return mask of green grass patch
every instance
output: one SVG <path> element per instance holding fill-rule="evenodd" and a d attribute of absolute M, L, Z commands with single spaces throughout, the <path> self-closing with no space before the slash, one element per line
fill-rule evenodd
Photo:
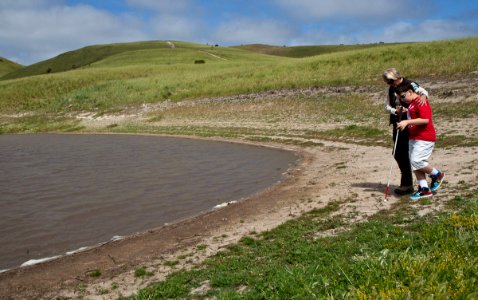
<path fill-rule="evenodd" d="M 197 246 L 197 250 L 199 251 L 203 251 L 207 249 L 207 245 L 203 244 L 201 244 Z"/>
<path fill-rule="evenodd" d="M 253 136 L 265 134 L 274 135 L 273 131 L 264 130 L 259 128 L 224 127 L 189 126 L 153 126 L 133 124 L 128 124 L 124 125 L 120 125 L 109 128 L 104 131 L 113 132 L 141 133 L 139 132 L 156 134 L 177 135 L 191 136 L 208 137 L 242 138 L 246 138 L 249 136 Z"/>
<path fill-rule="evenodd" d="M 345 122 L 374 123 L 378 120 L 386 118 L 381 104 L 373 104 L 366 96 L 352 93 L 343 94 L 323 94 L 315 96 L 281 96 L 271 99 L 256 99 L 237 101 L 216 102 L 176 107 L 151 115 L 151 122 L 186 120 L 197 122 L 203 121 L 230 122 L 244 123 L 265 122 L 278 127 L 287 128 L 296 123 L 311 125 L 335 122 Z"/>
<path fill-rule="evenodd" d="M 92 270 L 88 272 L 87 273 L 88 276 L 94 278 L 98 278 L 102 275 L 101 271 L 96 269 L 97 270 Z"/>
<path fill-rule="evenodd" d="M 19 133 L 27 133 L 50 132 L 56 131 L 59 132 L 71 132 L 81 130 L 82 128 L 79 124 L 78 120 L 62 116 L 46 114 L 40 114 L 38 115 L 27 115 L 19 117 L 10 118 L 4 117 L 0 117 L 0 134 Z"/>
<path fill-rule="evenodd" d="M 478 115 L 478 102 L 474 101 L 455 102 L 435 103 L 434 104 L 433 99 L 430 102 L 432 107 L 433 113 L 439 120 L 450 120 L 464 118 L 476 118 Z"/>
<path fill-rule="evenodd" d="M 468 136 L 460 135 L 439 135 L 438 137 L 437 135 L 436 147 L 439 148 L 450 148 L 459 146 L 460 147 L 469 147 L 478 146 L 478 136 L 472 135 L 466 135 Z"/>
<path fill-rule="evenodd" d="M 166 280 L 139 291 L 132 299 L 206 298 L 229 299 L 344 299 L 420 299 L 432 297 L 442 299 L 472 299 L 477 296 L 478 276 L 478 221 L 476 212 L 478 208 L 478 194 L 476 190 L 458 203 L 460 211 L 411 219 L 407 214 L 378 215 L 370 220 L 336 236 L 322 237 L 321 233 L 326 230 L 343 226 L 344 222 L 338 217 L 328 218 L 331 209 L 315 210 L 263 234 L 245 237 L 191 271 L 179 271 L 169 276 Z M 190 295 L 191 291 L 207 281 L 211 288 L 201 295 Z"/>
<path fill-rule="evenodd" d="M 354 143 L 366 145 L 386 146 L 390 145 L 390 140 L 388 136 L 389 131 L 384 129 L 380 129 L 372 127 L 366 126 L 351 125 L 347 125 L 342 127 L 329 130 L 321 131 L 309 131 L 304 135 L 310 138 L 324 139 L 328 140 L 339 141 L 349 143 Z"/>
<path fill-rule="evenodd" d="M 433 111 L 435 126 L 440 127 L 440 122 L 447 121 L 454 122 L 452 121 L 463 119 L 476 119 L 478 115 L 478 102 L 474 101 L 469 101 L 453 103 L 433 103 L 433 99 L 431 103 Z M 440 134 L 437 138 L 436 146 L 440 148 L 448 148 L 456 146 L 467 147 L 478 146 L 478 137 L 474 134 L 465 135 L 461 134 L 452 134 Z"/>
<path fill-rule="evenodd" d="M 145 267 L 141 267 L 137 269 L 136 269 L 134 273 L 134 276 L 137 278 L 142 278 L 146 276 L 150 276 L 155 275 L 151 272 L 148 272 Z"/>

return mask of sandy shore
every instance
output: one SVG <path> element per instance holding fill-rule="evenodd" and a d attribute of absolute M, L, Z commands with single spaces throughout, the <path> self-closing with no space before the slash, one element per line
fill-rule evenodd
<path fill-rule="evenodd" d="M 281 183 L 240 202 L 185 220 L 118 241 L 108 243 L 96 248 L 37 265 L 13 270 L 0 274 L 0 299 L 50 299 L 58 297 L 92 299 L 114 299 L 120 296 L 128 296 L 151 283 L 164 279 L 172 271 L 182 268 L 189 268 L 253 231 L 257 233 L 271 229 L 286 221 L 312 209 L 326 206 L 331 201 L 338 201 L 341 207 L 339 213 L 347 216 L 350 223 L 360 222 L 379 211 L 393 208 L 397 203 L 410 200 L 392 195 L 384 202 L 384 193 L 391 161 L 391 149 L 383 147 L 349 144 L 319 140 L 313 140 L 318 146 L 304 148 L 279 144 L 256 143 L 262 145 L 296 151 L 301 158 L 296 167 L 287 174 Z M 430 204 L 410 203 L 423 214 L 443 209 L 443 204 L 454 196 L 461 181 L 476 186 L 478 179 L 478 147 L 438 149 L 432 155 L 431 163 L 445 171 L 447 176 L 444 186 L 432 199 Z M 478 130 L 473 119 L 462 119 L 456 123 L 444 124 L 450 130 L 466 127 L 473 129 L 471 134 L 477 134 Z M 138 278 L 133 274 L 140 266 L 155 272 L 150 277 Z M 398 184 L 399 177 L 395 168 L 391 190 Z M 96 269 L 102 273 L 98 278 L 90 276 Z M 167 262 L 178 261 L 172 266 Z"/>

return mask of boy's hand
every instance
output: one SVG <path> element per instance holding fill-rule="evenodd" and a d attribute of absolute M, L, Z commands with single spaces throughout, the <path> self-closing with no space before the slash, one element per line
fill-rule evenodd
<path fill-rule="evenodd" d="M 404 120 L 398 123 L 397 124 L 397 129 L 400 129 L 398 130 L 403 131 L 408 125 L 408 120 Z"/>

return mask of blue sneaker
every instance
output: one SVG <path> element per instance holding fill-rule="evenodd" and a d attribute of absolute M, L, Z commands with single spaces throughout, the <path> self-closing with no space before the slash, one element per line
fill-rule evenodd
<path fill-rule="evenodd" d="M 445 176 L 445 173 L 439 171 L 437 175 L 430 175 L 431 180 L 430 189 L 432 192 L 437 190 L 441 185 Z"/>
<path fill-rule="evenodd" d="M 430 190 L 429 188 L 423 187 L 419 187 L 418 191 L 411 195 L 410 198 L 412 200 L 418 200 L 424 198 L 428 198 L 433 196 L 433 194 Z"/>

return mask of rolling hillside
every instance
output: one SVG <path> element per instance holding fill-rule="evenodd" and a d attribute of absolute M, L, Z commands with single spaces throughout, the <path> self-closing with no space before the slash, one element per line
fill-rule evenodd
<path fill-rule="evenodd" d="M 37 63 L 18 70 L 2 77 L 0 75 L 0 79 L 12 79 L 51 73 L 55 73 L 68 71 L 88 66 L 94 63 L 115 55 L 127 52 L 144 50 L 165 49 L 170 49 L 175 46 L 172 42 L 160 41 L 148 41 L 144 42 L 124 43 L 88 46 L 77 50 L 67 52 L 50 59 L 43 61 Z M 187 45 L 191 48 L 195 48 L 194 44 L 180 43 L 184 46 Z"/>
<path fill-rule="evenodd" d="M 0 80 L 20 78 L 37 75 L 62 72 L 88 67 L 95 63 L 98 66 L 124 66 L 137 64 L 158 63 L 166 64 L 185 63 L 190 63 L 199 60 L 203 60 L 214 57 L 214 52 L 218 47 L 185 42 L 169 41 L 146 41 L 144 42 L 123 43 L 100 45 L 94 45 L 71 51 L 61 54 L 53 58 L 30 65 L 23 68 L 19 68 L 11 69 L 7 72 L 0 72 Z M 221 47 L 221 49 L 230 49 L 236 58 L 239 52 L 233 50 L 238 50 L 261 54 L 295 58 L 300 58 L 337 52 L 358 50 L 383 46 L 385 44 L 347 45 L 307 46 L 284 47 L 256 44 L 225 48 Z M 189 57 L 186 55 L 178 59 L 178 55 L 170 55 L 173 48 L 177 52 L 185 52 L 190 51 Z M 246 57 L 249 55 L 243 54 L 241 55 Z M 198 55 L 198 51 L 203 52 Z"/>
<path fill-rule="evenodd" d="M 13 72 L 22 68 L 23 66 L 2 57 L 0 57 L 0 77 L 1 77 L 9 73 Z"/>
<path fill-rule="evenodd" d="M 331 53 L 337 52 L 358 50 L 392 45 L 394 44 L 374 44 L 352 45 L 322 45 L 300 46 L 294 46 L 290 47 L 284 46 L 276 46 L 260 44 L 256 44 L 236 46 L 234 47 L 236 48 L 245 50 L 264 54 L 288 57 L 299 58 Z"/>
<path fill-rule="evenodd" d="M 0 113 L 32 111 L 53 112 L 72 112 L 87 111 L 99 113 L 122 110 L 127 107 L 168 100 L 172 101 L 263 92 L 274 90 L 334 86 L 383 85 L 380 75 L 384 68 L 395 66 L 410 78 L 454 76 L 470 74 L 477 71 L 478 55 L 474 50 L 478 45 L 478 38 L 419 43 L 406 43 L 394 45 L 382 45 L 347 51 L 341 51 L 301 58 L 267 55 L 233 47 L 219 47 L 181 42 L 174 42 L 174 49 L 169 42 L 148 42 L 92 46 L 69 52 L 9 74 L 7 78 L 24 77 L 16 80 L 0 80 Z M 53 69 L 49 74 L 44 74 L 47 68 Z"/>

